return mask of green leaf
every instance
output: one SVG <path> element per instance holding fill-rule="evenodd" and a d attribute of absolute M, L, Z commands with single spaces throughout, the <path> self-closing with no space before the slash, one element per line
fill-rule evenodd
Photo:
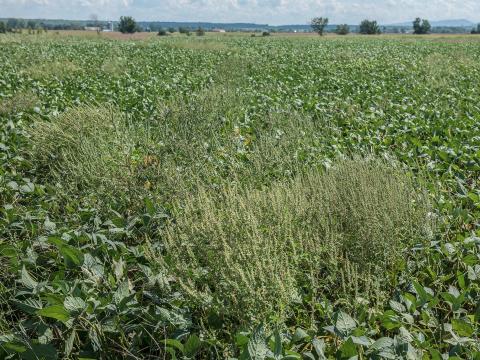
<path fill-rule="evenodd" d="M 36 313 L 41 316 L 55 319 L 65 323 L 70 319 L 68 311 L 61 305 L 54 305 L 47 307 L 37 311 Z"/>
<path fill-rule="evenodd" d="M 166 346 L 169 346 L 178 350 L 183 354 L 184 352 L 184 346 L 179 340 L 173 339 L 165 339 L 164 342 Z"/>
<path fill-rule="evenodd" d="M 28 272 L 25 267 L 24 265 L 21 272 L 21 281 L 24 286 L 28 288 L 33 290 L 34 289 L 38 286 L 38 282 L 35 281 Z"/>
<path fill-rule="evenodd" d="M 275 330 L 274 335 L 274 351 L 273 349 L 275 359 L 280 359 L 283 354 L 283 349 L 281 337 L 279 332 L 277 331 L 279 330 Z"/>
<path fill-rule="evenodd" d="M 359 337 L 355 336 L 351 336 L 352 341 L 357 345 L 368 346 L 372 343 L 371 342 L 366 336 L 361 336 Z"/>
<path fill-rule="evenodd" d="M 154 216 L 156 211 L 155 206 L 151 199 L 146 197 L 144 200 L 146 210 L 149 216 Z"/>
<path fill-rule="evenodd" d="M 421 285 L 416 281 L 414 281 L 413 283 L 414 289 L 415 287 L 416 292 L 420 299 L 423 303 L 426 303 L 430 297 L 430 296 L 426 291 L 422 285 Z"/>
<path fill-rule="evenodd" d="M 382 337 L 376 341 L 371 345 L 370 349 L 377 350 L 382 350 L 387 349 L 392 347 L 394 343 L 393 339 L 392 339 L 388 337 Z"/>
<path fill-rule="evenodd" d="M 65 342 L 65 351 L 64 351 L 66 356 L 69 356 L 73 349 L 74 342 L 76 334 L 76 332 L 77 331 L 73 330 L 68 338 Z"/>
<path fill-rule="evenodd" d="M 451 323 L 452 325 L 453 330 L 459 335 L 465 337 L 469 337 L 474 333 L 474 329 L 471 324 L 470 324 L 463 320 L 459 319 L 453 319 Z"/>
<path fill-rule="evenodd" d="M 70 267 L 75 266 L 79 266 L 83 265 L 84 257 L 81 251 L 71 246 L 65 245 L 58 249 L 64 258 L 66 265 Z"/>
<path fill-rule="evenodd" d="M 325 360 L 327 359 L 325 355 L 325 343 L 323 339 L 320 339 L 314 338 L 312 342 L 312 344 L 314 348 L 319 360 Z"/>
<path fill-rule="evenodd" d="M 83 311 L 86 307 L 87 306 L 85 302 L 82 298 L 69 296 L 65 298 L 65 300 L 63 304 L 66 310 L 71 313 L 79 312 Z"/>
<path fill-rule="evenodd" d="M 0 348 L 2 347 L 5 349 L 13 351 L 17 353 L 22 353 L 28 350 L 25 344 L 22 344 L 18 342 L 5 342 L 7 343 L 2 343 L 0 344 Z"/>
<path fill-rule="evenodd" d="M 474 321 L 480 323 L 480 303 L 479 303 L 476 308 L 474 316 Z"/>
<path fill-rule="evenodd" d="M 25 312 L 29 314 L 34 314 L 43 307 L 42 301 L 37 299 L 31 298 L 30 298 L 23 301 L 12 301 L 18 308 Z"/>
<path fill-rule="evenodd" d="M 266 343 L 266 337 L 264 331 L 263 326 L 260 326 L 256 328 L 251 337 L 247 345 L 248 358 L 254 360 L 263 360 L 271 353 Z"/>
<path fill-rule="evenodd" d="M 21 358 L 25 360 L 56 360 L 58 357 L 57 351 L 52 344 L 31 344 L 27 351 L 21 354 Z"/>
<path fill-rule="evenodd" d="M 351 337 L 345 342 L 343 343 L 339 350 L 341 358 L 344 359 L 349 359 L 357 355 L 358 355 L 357 349 Z"/>
<path fill-rule="evenodd" d="M 48 217 L 47 217 L 44 222 L 44 227 L 46 231 L 50 232 L 54 232 L 56 229 L 56 224 L 54 222 L 50 221 Z"/>
<path fill-rule="evenodd" d="M 392 330 L 400 327 L 402 324 L 398 316 L 395 312 L 391 310 L 386 310 L 388 311 L 385 311 L 381 318 L 382 324 L 383 327 L 388 330 Z"/>
<path fill-rule="evenodd" d="M 115 304 L 120 305 L 122 301 L 130 296 L 130 290 L 129 283 L 128 281 L 124 281 L 119 285 L 117 289 L 113 295 L 113 300 Z"/>
<path fill-rule="evenodd" d="M 432 359 L 433 360 L 441 360 L 443 359 L 441 353 L 436 349 L 429 349 L 430 355 Z"/>
<path fill-rule="evenodd" d="M 357 326 L 355 320 L 347 314 L 341 311 L 336 314 L 335 319 L 335 327 L 338 332 L 344 337 L 348 337 L 351 333 L 356 327 Z"/>
<path fill-rule="evenodd" d="M 397 358 L 395 352 L 394 345 L 395 343 L 393 339 L 386 337 L 384 337 L 379 339 L 372 344 L 368 350 L 368 353 L 373 353 L 379 356 L 387 359 L 391 359 L 393 360 Z"/>
<path fill-rule="evenodd" d="M 393 310 L 399 313 L 404 313 L 407 311 L 406 307 L 402 304 L 396 301 L 392 300 L 390 300 L 389 304 L 392 309 Z"/>
<path fill-rule="evenodd" d="M 238 333 L 235 337 L 235 342 L 238 347 L 242 347 L 247 344 L 249 340 L 248 336 L 243 333 Z"/>
<path fill-rule="evenodd" d="M 81 266 L 84 261 L 84 256 L 82 252 L 78 249 L 65 243 L 62 239 L 51 235 L 48 239 L 49 243 L 56 245 L 61 255 L 63 256 L 66 266 L 70 267 Z"/>
<path fill-rule="evenodd" d="M 309 338 L 309 337 L 308 333 L 304 330 L 300 328 L 297 328 L 293 336 L 292 341 L 293 343 L 297 343 Z"/>
<path fill-rule="evenodd" d="M 190 358 L 193 358 L 200 349 L 201 349 L 202 343 L 198 336 L 195 335 L 191 335 L 186 342 L 184 346 L 184 355 Z"/>

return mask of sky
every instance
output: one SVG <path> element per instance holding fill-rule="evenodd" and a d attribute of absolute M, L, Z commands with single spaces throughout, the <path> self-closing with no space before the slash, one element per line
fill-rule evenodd
<path fill-rule="evenodd" d="M 90 19 L 95 14 L 102 20 L 115 20 L 124 15 L 129 15 L 140 21 L 249 22 L 274 25 L 289 24 L 307 24 L 312 17 L 325 16 L 330 18 L 330 23 L 342 23 L 357 24 L 364 18 L 374 19 L 383 24 L 388 24 L 409 21 L 417 17 L 427 18 L 431 20 L 464 19 L 480 22 L 480 0 L 0 0 L 0 18 L 11 17 L 56 19 Z"/>

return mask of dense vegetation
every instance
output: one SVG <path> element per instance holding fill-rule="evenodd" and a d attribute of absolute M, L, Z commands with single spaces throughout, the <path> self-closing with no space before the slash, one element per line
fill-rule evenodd
<path fill-rule="evenodd" d="M 0 38 L 0 358 L 45 359 L 68 358 L 101 359 L 176 358 L 307 359 L 477 359 L 480 355 L 480 178 L 480 43 L 473 38 L 421 38 L 339 37 L 335 38 L 229 37 L 158 37 L 138 42 L 51 36 L 6 35 Z"/>

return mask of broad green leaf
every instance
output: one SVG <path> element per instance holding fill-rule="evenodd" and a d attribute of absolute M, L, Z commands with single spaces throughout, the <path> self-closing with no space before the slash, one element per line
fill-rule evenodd
<path fill-rule="evenodd" d="M 335 319 L 335 327 L 337 331 L 345 337 L 350 335 L 351 333 L 356 327 L 357 326 L 355 320 L 350 316 L 344 312 L 341 311 L 336 314 Z"/>
<path fill-rule="evenodd" d="M 165 345 L 176 349 L 180 351 L 183 354 L 185 351 L 184 346 L 179 340 L 173 339 L 165 339 L 164 341 Z"/>
<path fill-rule="evenodd" d="M 79 312 L 83 311 L 86 307 L 87 306 L 85 302 L 82 298 L 69 296 L 67 297 L 66 297 L 63 304 L 65 309 L 69 312 L 72 313 Z"/>
<path fill-rule="evenodd" d="M 314 338 L 312 342 L 312 344 L 314 348 L 319 360 L 325 360 L 327 359 L 325 355 L 325 343 L 323 339 L 320 339 Z"/>
<path fill-rule="evenodd" d="M 202 344 L 201 340 L 195 335 L 190 335 L 186 342 L 184 346 L 184 355 L 192 359 L 201 348 Z"/>
<path fill-rule="evenodd" d="M 42 309 L 37 311 L 37 315 L 41 316 L 55 319 L 65 323 L 70 319 L 68 311 L 61 305 L 51 305 L 53 306 L 46 307 Z"/>
<path fill-rule="evenodd" d="M 300 328 L 297 328 L 293 336 L 292 341 L 293 343 L 297 343 L 309 338 L 309 337 L 308 333 L 304 330 Z"/>
<path fill-rule="evenodd" d="M 56 245 L 61 255 L 63 256 L 66 266 L 73 267 L 82 265 L 84 261 L 84 256 L 82 252 L 78 249 L 74 247 L 69 245 L 64 241 L 60 238 L 55 236 L 51 236 L 47 239 L 49 243 Z"/>
<path fill-rule="evenodd" d="M 465 321 L 460 319 L 453 319 L 451 323 L 452 323 L 452 327 L 455 332 L 459 335 L 465 337 L 469 337 L 474 333 L 474 329 L 472 325 Z"/>
<path fill-rule="evenodd" d="M 27 351 L 27 345 L 17 342 L 3 342 L 5 343 L 0 343 L 0 347 L 2 347 L 5 349 L 13 351 L 17 353 L 25 353 L 23 352 Z"/>
<path fill-rule="evenodd" d="M 82 252 L 79 250 L 71 246 L 66 245 L 59 248 L 60 253 L 61 253 L 64 258 L 67 265 L 68 266 L 81 266 L 83 263 L 84 258 Z"/>
<path fill-rule="evenodd" d="M 38 286 L 38 284 L 32 277 L 28 272 L 25 267 L 24 265 L 21 272 L 21 281 L 24 286 L 28 288 L 33 290 L 34 289 Z"/>
<path fill-rule="evenodd" d="M 357 349 L 351 337 L 346 342 L 344 342 L 340 348 L 340 355 L 341 359 L 349 359 L 353 357 L 358 355 Z"/>
<path fill-rule="evenodd" d="M 248 358 L 254 360 L 264 360 L 268 356 L 272 355 L 267 345 L 266 341 L 266 337 L 264 331 L 263 326 L 258 326 L 253 333 L 249 340 L 246 351 L 247 349 Z"/>

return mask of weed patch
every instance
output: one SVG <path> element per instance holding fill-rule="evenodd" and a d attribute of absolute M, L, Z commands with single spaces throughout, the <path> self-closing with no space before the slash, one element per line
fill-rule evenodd
<path fill-rule="evenodd" d="M 333 298 L 360 295 L 369 297 L 368 290 L 388 289 L 388 274 L 396 271 L 403 258 L 402 251 L 422 239 L 431 231 L 427 214 L 429 209 L 424 196 L 416 191 L 413 181 L 401 171 L 376 160 L 358 159 L 340 162 L 326 172 L 311 172 L 261 190 L 227 187 L 219 192 L 200 190 L 198 195 L 178 204 L 174 222 L 168 229 L 167 261 L 173 261 L 173 272 L 196 303 L 212 307 L 223 315 L 245 321 L 264 320 L 270 315 L 280 317 L 299 296 L 300 289 L 306 287 L 312 290 L 315 297 L 327 296 Z"/>

